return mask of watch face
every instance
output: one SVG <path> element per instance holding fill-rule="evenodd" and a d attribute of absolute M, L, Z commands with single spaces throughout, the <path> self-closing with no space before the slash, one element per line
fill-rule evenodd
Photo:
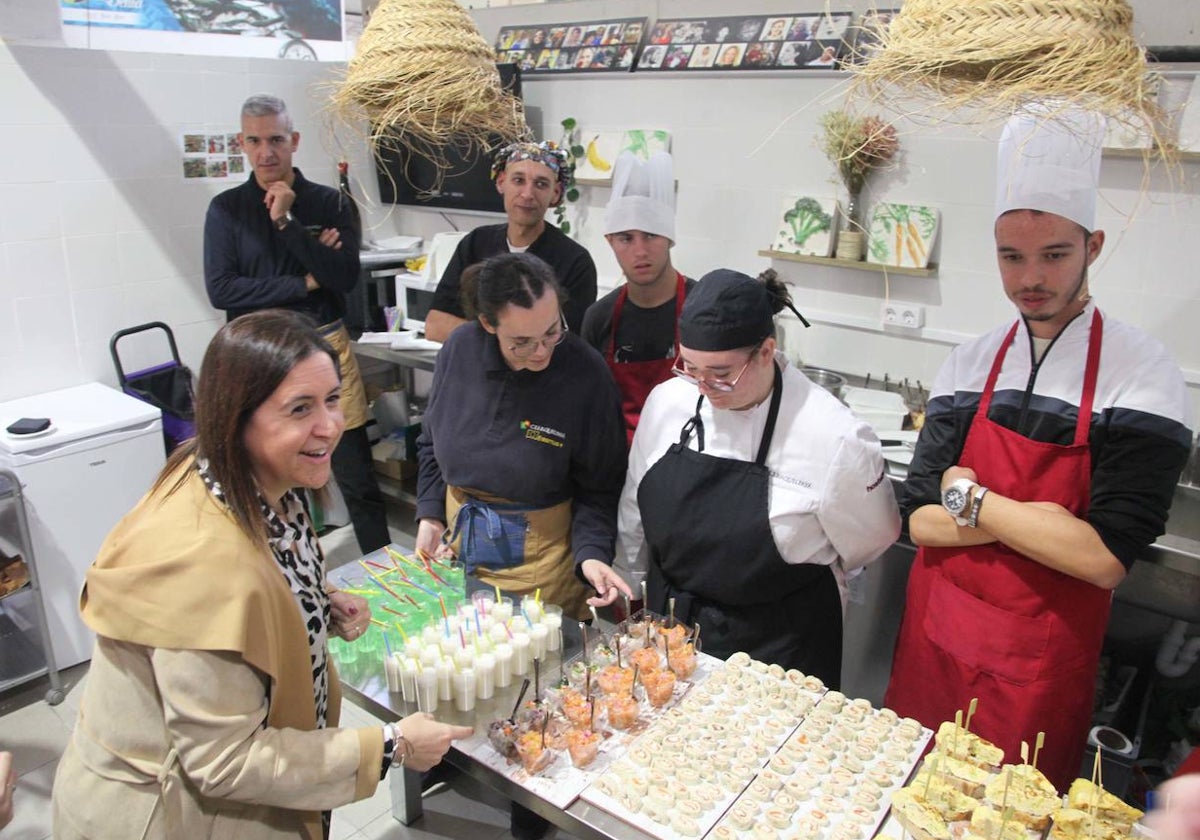
<path fill-rule="evenodd" d="M 957 515 L 966 507 L 966 494 L 960 489 L 956 487 L 951 487 L 946 490 L 943 496 L 943 506 L 950 512 Z"/>

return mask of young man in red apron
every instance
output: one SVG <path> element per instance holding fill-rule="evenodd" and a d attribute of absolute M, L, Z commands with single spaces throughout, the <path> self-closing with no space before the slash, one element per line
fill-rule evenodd
<path fill-rule="evenodd" d="M 652 388 L 671 377 L 670 371 L 678 355 L 678 321 L 687 291 L 695 284 L 673 268 L 670 251 L 675 239 L 674 181 L 671 156 L 661 151 L 644 162 L 628 151 L 619 156 L 614 168 L 612 196 L 606 209 L 604 232 L 627 282 L 589 307 L 582 326 L 582 337 L 604 356 L 620 391 L 628 438 L 631 442 L 644 404 Z"/>
<path fill-rule="evenodd" d="M 1103 249 L 1104 233 L 1095 229 L 1095 206 L 1103 131 L 1099 120 L 1079 113 L 1045 119 L 1033 113 L 1011 119 L 1001 138 L 995 232 L 1002 283 L 1020 318 L 956 349 L 935 382 L 927 418 L 900 500 L 913 540 L 921 547 L 909 578 L 906 607 L 885 705 L 934 728 L 979 697 L 971 729 L 1004 748 L 1008 762 L 1018 760 L 1020 742 L 1047 733 L 1039 766 L 1062 791 L 1079 774 L 1112 592 L 1140 551 L 1161 532 L 1190 437 L 1189 403 L 1181 373 L 1157 340 L 1103 315 L 1090 300 L 1087 270 Z"/>

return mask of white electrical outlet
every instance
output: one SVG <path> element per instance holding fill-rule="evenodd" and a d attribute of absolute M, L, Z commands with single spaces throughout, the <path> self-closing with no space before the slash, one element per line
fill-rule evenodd
<path fill-rule="evenodd" d="M 924 323 L 924 307 L 918 304 L 894 300 L 890 300 L 883 303 L 881 309 L 881 324 L 885 327 L 893 326 L 897 327 L 916 328 L 922 327 Z"/>

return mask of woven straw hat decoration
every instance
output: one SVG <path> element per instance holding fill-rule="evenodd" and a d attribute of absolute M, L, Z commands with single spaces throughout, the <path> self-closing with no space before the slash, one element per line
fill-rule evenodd
<path fill-rule="evenodd" d="M 371 124 L 371 140 L 377 147 L 402 140 L 405 146 L 436 161 L 440 159 L 439 148 L 449 145 L 486 148 L 530 136 L 520 99 L 502 91 L 493 49 L 484 39 L 465 10 L 454 0 L 381 0 L 362 35 L 343 81 L 333 95 L 333 108 L 348 123 L 364 118 Z"/>
<path fill-rule="evenodd" d="M 944 115 L 963 107 L 981 110 L 1001 119 L 1035 99 L 1095 111 L 1145 131 L 1157 139 L 1161 116 L 1154 99 L 1154 82 L 1148 73 L 1144 51 L 1132 34 L 1133 12 L 1127 0 L 908 0 L 881 34 L 881 43 L 864 64 L 857 66 L 854 95 L 865 95 L 877 102 L 895 89 L 917 99 L 927 99 Z"/>

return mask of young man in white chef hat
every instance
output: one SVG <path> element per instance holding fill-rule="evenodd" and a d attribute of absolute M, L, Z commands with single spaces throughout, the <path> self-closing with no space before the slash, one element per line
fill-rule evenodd
<path fill-rule="evenodd" d="M 675 238 L 675 190 L 671 155 L 659 151 L 644 162 L 628 151 L 619 156 L 614 168 L 611 197 L 605 213 L 604 232 L 625 278 L 625 283 L 593 304 L 585 314 L 581 336 L 604 356 L 622 395 L 622 407 L 630 442 L 646 399 L 654 386 L 671 378 L 671 369 L 678 354 L 678 321 L 687 291 L 695 284 L 673 268 L 671 253 Z"/>
<path fill-rule="evenodd" d="M 934 728 L 979 698 L 971 730 L 1003 748 L 1009 761 L 1017 760 L 1020 742 L 1047 733 L 1038 766 L 1061 791 L 1078 775 L 1091 717 L 1094 681 L 1113 593 L 1134 560 L 1161 533 L 1192 437 L 1189 400 L 1180 368 L 1157 340 L 1102 313 L 1090 296 L 1088 271 L 1105 243 L 1094 219 L 1104 124 L 1095 114 L 1039 110 L 1015 116 L 1005 127 L 999 146 L 995 238 L 1002 285 L 1019 317 L 954 350 L 934 383 L 925 424 L 899 501 L 913 540 L 921 547 L 909 578 L 906 607 L 885 704 Z"/>

